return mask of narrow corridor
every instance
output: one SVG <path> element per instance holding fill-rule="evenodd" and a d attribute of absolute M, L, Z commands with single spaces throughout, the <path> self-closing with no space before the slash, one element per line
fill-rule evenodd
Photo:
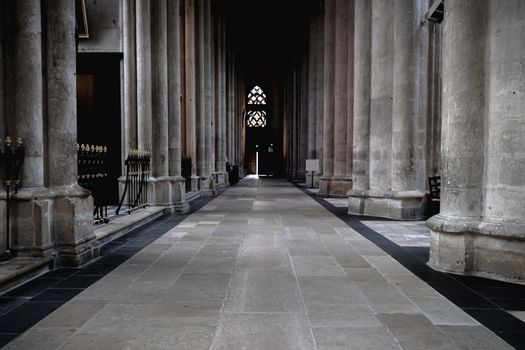
<path fill-rule="evenodd" d="M 215 349 L 219 350 L 338 349 L 511 349 L 508 345 L 397 262 L 302 191 L 285 180 L 258 179 L 251 177 L 226 191 L 45 318 L 36 325 L 7 345 L 7 349 Z"/>

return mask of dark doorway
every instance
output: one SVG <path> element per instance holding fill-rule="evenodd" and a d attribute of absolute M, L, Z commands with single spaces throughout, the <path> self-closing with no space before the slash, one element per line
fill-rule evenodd
<path fill-rule="evenodd" d="M 106 146 L 108 150 L 107 165 L 108 178 L 107 197 L 109 204 L 118 204 L 119 199 L 118 186 L 118 179 L 121 174 L 121 101 L 120 69 L 122 54 L 95 53 L 78 53 L 77 58 L 77 121 L 78 143 L 83 144 Z"/>

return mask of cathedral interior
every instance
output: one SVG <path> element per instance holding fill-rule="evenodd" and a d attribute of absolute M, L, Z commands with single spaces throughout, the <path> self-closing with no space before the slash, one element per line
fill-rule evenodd
<path fill-rule="evenodd" d="M 154 349 L 272 350 L 305 349 L 525 349 L 525 0 L 0 0 L 0 346 L 9 349 Z"/>

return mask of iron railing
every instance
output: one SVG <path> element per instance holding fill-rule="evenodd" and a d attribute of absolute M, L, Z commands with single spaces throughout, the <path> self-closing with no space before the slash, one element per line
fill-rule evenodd
<path fill-rule="evenodd" d="M 138 149 L 130 149 L 125 163 L 126 169 L 126 178 L 125 187 L 119 204 L 116 210 L 116 214 L 118 215 L 125 200 L 127 194 L 128 204 L 127 212 L 130 213 L 135 210 L 146 207 L 148 202 L 148 182 L 150 174 L 150 167 L 151 155 L 150 151 Z"/>

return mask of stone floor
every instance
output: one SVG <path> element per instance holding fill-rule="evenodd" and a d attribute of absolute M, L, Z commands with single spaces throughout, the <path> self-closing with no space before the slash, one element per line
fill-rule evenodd
<path fill-rule="evenodd" d="M 159 233 L 140 250 L 142 237 L 129 241 L 110 257 L 117 263 L 102 274 L 92 273 L 95 278 L 67 302 L 50 308 L 54 311 L 5 346 L 9 349 L 229 349 L 270 350 L 291 349 L 513 349 L 509 345 L 357 231 L 298 188 L 283 180 L 249 178 L 240 182 L 173 227 L 169 220 L 148 227 L 150 231 Z M 54 294 L 77 287 L 71 279 L 74 275 L 54 284 Z M 13 325 L 0 321 L 0 333 Z M 107 265 L 99 263 L 99 270 Z M 97 272 L 95 263 L 91 269 Z"/>

